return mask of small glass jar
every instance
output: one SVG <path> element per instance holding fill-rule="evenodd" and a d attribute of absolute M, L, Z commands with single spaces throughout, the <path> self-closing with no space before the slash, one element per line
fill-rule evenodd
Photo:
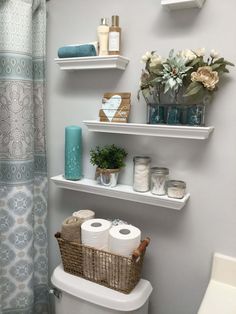
<path fill-rule="evenodd" d="M 133 160 L 134 164 L 133 177 L 133 187 L 134 191 L 141 192 L 145 192 L 149 191 L 150 187 L 150 169 L 151 159 L 150 157 L 142 156 L 135 156 Z"/>
<path fill-rule="evenodd" d="M 168 168 L 158 167 L 152 167 L 151 170 L 151 193 L 157 195 L 165 195 L 166 193 L 166 185 L 168 178 L 169 170 Z"/>
<path fill-rule="evenodd" d="M 184 181 L 174 180 L 169 180 L 167 184 L 167 191 L 168 197 L 172 198 L 181 199 L 185 196 L 186 187 L 186 183 Z"/>

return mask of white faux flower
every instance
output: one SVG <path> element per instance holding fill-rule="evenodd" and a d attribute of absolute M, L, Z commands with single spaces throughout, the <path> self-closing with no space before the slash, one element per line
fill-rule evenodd
<path fill-rule="evenodd" d="M 199 57 L 203 57 L 205 54 L 205 48 L 199 48 L 195 50 L 195 54 Z"/>
<path fill-rule="evenodd" d="M 197 56 L 193 51 L 189 49 L 186 49 L 181 51 L 177 54 L 181 57 L 186 60 L 186 62 L 192 61 L 197 58 Z"/>
<path fill-rule="evenodd" d="M 153 54 L 151 57 L 150 67 L 154 67 L 162 63 L 162 59 L 161 56 L 157 55 L 158 54 Z"/>
<path fill-rule="evenodd" d="M 220 57 L 220 54 L 214 49 L 212 49 L 210 53 L 210 56 L 214 59 L 216 59 Z"/>
<path fill-rule="evenodd" d="M 141 61 L 142 59 L 142 62 L 146 63 L 152 56 L 153 55 L 149 52 L 146 52 L 144 56 L 143 54 Z"/>

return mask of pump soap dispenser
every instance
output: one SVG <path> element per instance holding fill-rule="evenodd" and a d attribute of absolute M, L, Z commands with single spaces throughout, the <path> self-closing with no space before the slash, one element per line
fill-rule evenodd
<path fill-rule="evenodd" d="M 108 22 L 106 18 L 102 18 L 101 20 L 101 24 L 98 26 L 97 30 L 99 46 L 99 54 L 100 56 L 104 55 L 108 55 L 108 43 L 109 29 Z"/>

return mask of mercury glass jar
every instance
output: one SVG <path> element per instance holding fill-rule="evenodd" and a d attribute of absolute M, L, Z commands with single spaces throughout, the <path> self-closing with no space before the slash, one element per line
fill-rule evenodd
<path fill-rule="evenodd" d="M 167 191 L 168 197 L 172 198 L 181 199 L 185 196 L 186 187 L 186 183 L 184 181 L 174 180 L 169 180 L 167 184 Z"/>
<path fill-rule="evenodd" d="M 146 156 L 135 156 L 133 160 L 134 164 L 133 177 L 133 187 L 134 191 L 141 192 L 145 192 L 149 191 L 150 187 L 150 170 L 151 158 Z"/>
<path fill-rule="evenodd" d="M 151 170 L 151 193 L 157 195 L 165 195 L 166 193 L 166 185 L 168 178 L 169 170 L 168 168 L 158 167 L 152 167 Z"/>

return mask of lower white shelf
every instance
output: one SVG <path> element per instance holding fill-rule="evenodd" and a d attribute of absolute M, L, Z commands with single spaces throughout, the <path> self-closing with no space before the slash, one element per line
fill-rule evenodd
<path fill-rule="evenodd" d="M 180 210 L 184 207 L 190 196 L 190 194 L 186 194 L 183 199 L 178 199 L 170 198 L 166 196 L 154 196 L 151 192 L 141 193 L 133 191 L 132 186 L 124 185 L 120 184 L 113 188 L 109 188 L 98 184 L 95 180 L 87 179 L 82 179 L 78 181 L 70 181 L 65 179 L 63 175 L 59 175 L 51 178 L 51 179 L 58 187 L 67 189 L 99 195 L 131 201 L 146 204 Z"/>

